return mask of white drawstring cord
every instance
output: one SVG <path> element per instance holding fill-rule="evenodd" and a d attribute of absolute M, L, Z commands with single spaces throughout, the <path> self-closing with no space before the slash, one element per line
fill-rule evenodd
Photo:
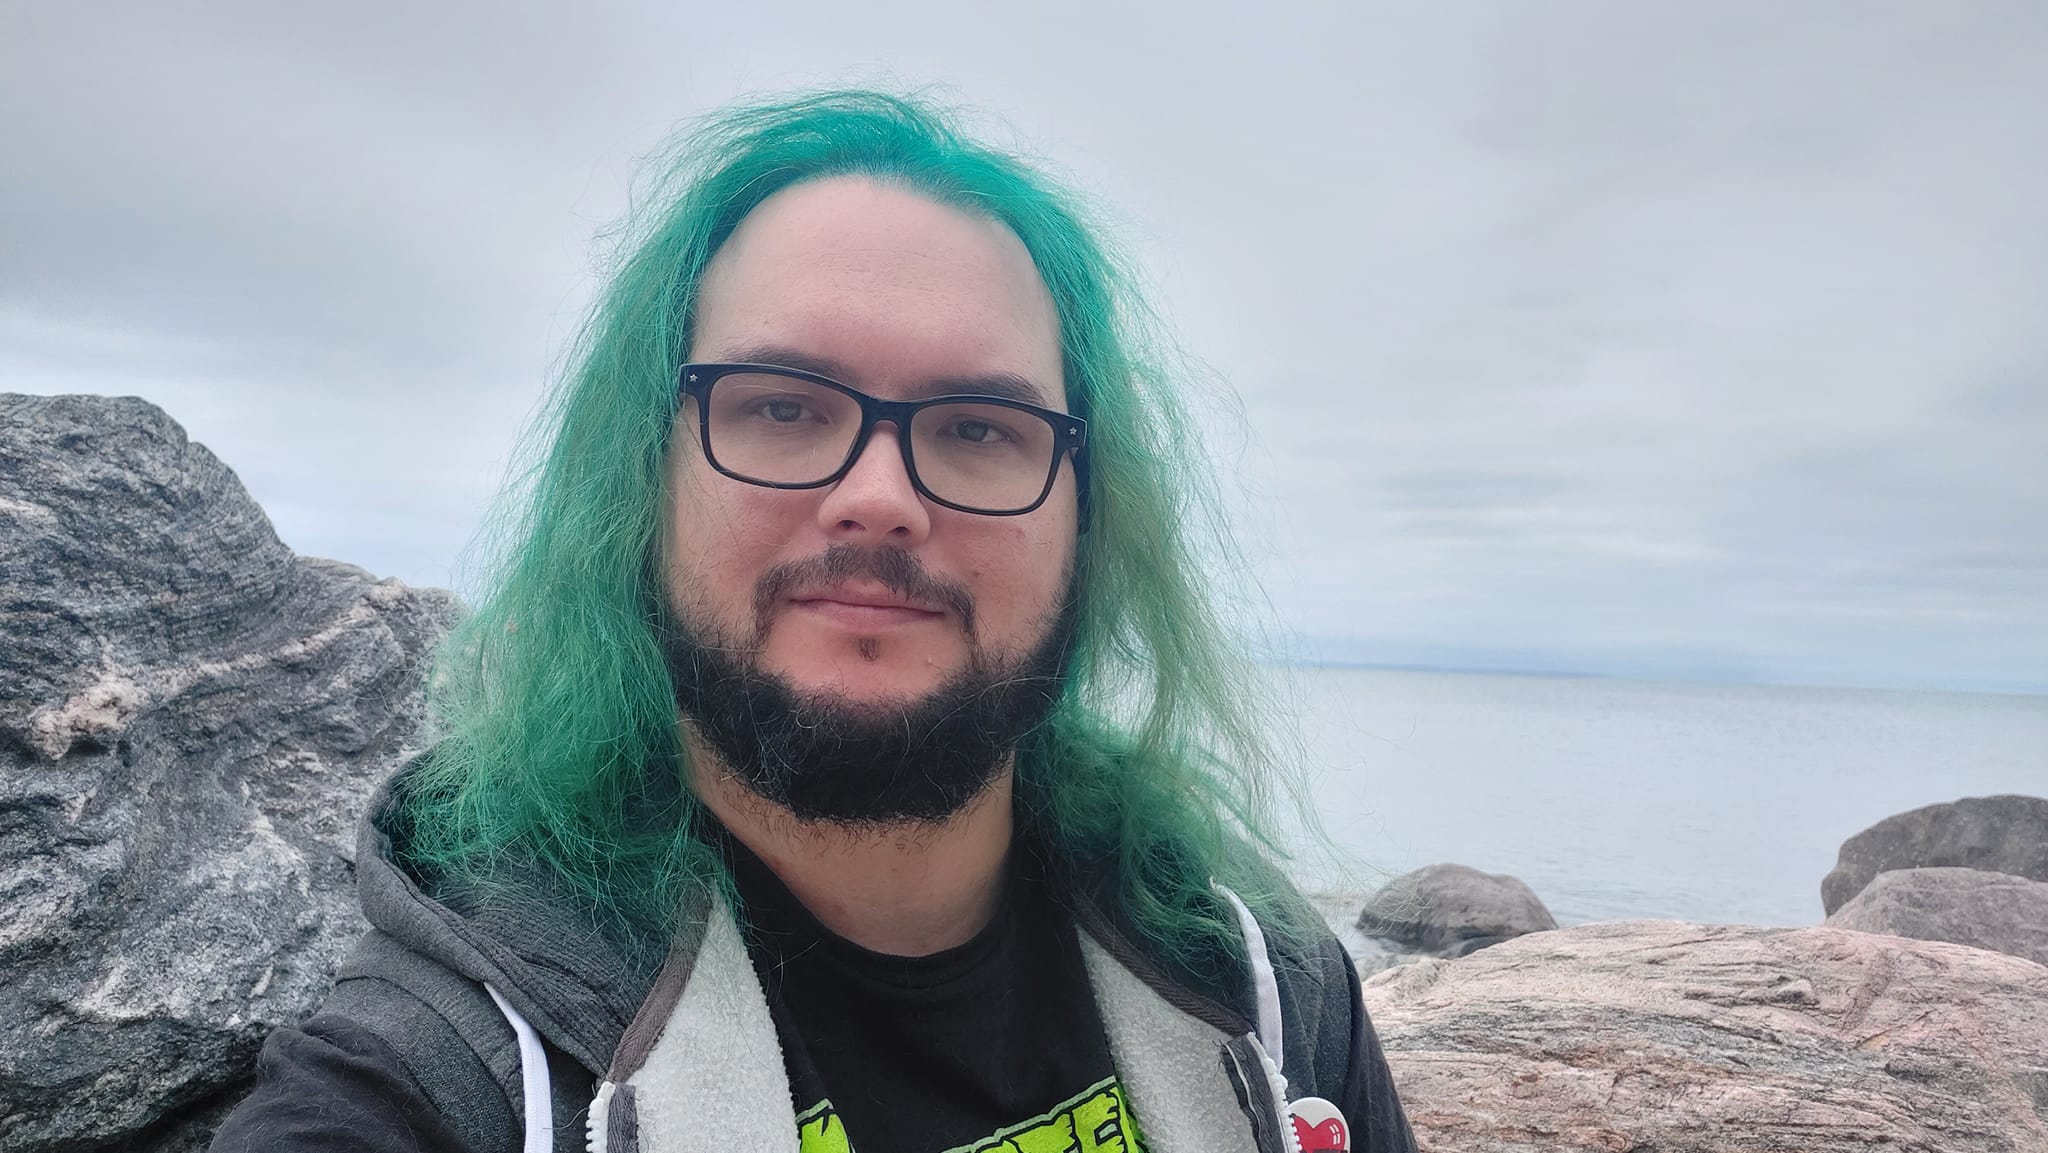
<path fill-rule="evenodd" d="M 524 1112 L 524 1153 L 552 1153 L 553 1131 L 550 1076 L 545 1052 L 537 1033 L 522 1015 L 488 982 L 483 987 L 511 1025 L 517 1038 L 521 1065 L 521 1077 Z"/>
<path fill-rule="evenodd" d="M 1261 927 L 1245 903 L 1228 887 L 1212 881 L 1213 888 L 1227 900 L 1236 912 L 1246 944 L 1257 1006 L 1256 1032 L 1249 1038 L 1262 1066 L 1261 1072 L 1267 1078 L 1282 1139 L 1290 1153 L 1302 1153 L 1293 1124 L 1288 1085 L 1282 1066 L 1284 1055 L 1281 1012 L 1277 982 Z"/>
<path fill-rule="evenodd" d="M 1263 932 L 1256 919 L 1244 902 L 1228 887 L 1212 882 L 1214 889 L 1231 904 L 1237 914 L 1246 944 L 1257 1004 L 1257 1036 L 1270 1056 L 1277 1074 L 1284 1058 L 1281 1014 L 1277 981 L 1268 953 Z"/>

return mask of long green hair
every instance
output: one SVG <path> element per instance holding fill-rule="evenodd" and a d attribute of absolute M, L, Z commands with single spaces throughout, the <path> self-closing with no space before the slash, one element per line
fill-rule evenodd
<path fill-rule="evenodd" d="M 1234 571 L 1208 461 L 1201 458 L 1171 351 L 1125 260 L 1105 244 L 1076 197 L 1033 164 L 969 138 L 958 115 L 921 98 L 832 90 L 725 110 L 696 125 L 660 156 L 617 239 L 617 257 L 539 428 L 546 440 L 500 516 L 498 560 L 478 609 L 445 640 L 433 678 L 440 739 L 406 790 L 407 862 L 427 875 L 479 881 L 508 858 L 541 864 L 588 901 L 660 924 L 691 886 L 723 881 L 716 854 L 695 835 L 672 686 L 652 626 L 662 605 L 656 554 L 665 507 L 665 455 L 702 272 L 742 219 L 771 194 L 800 182 L 850 174 L 889 183 L 1009 226 L 1029 251 L 1057 307 L 1069 404 L 1090 423 L 1090 524 L 1077 545 L 1075 635 L 1063 692 L 1052 716 L 1016 750 L 1019 815 L 1067 861 L 1114 880 L 1112 897 L 1137 931 L 1168 956 L 1189 963 L 1234 947 L 1238 927 L 1210 890 L 1211 878 L 1227 883 L 1284 935 L 1313 919 L 1271 865 L 1270 797 L 1286 773 L 1263 736 L 1260 681 L 1216 603 L 1210 576 Z"/>

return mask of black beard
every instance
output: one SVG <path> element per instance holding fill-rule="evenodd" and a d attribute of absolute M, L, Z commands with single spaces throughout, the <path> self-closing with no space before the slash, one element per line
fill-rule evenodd
<path fill-rule="evenodd" d="M 975 642 L 970 599 L 961 615 L 970 646 L 970 662 L 921 698 L 909 702 L 861 703 L 835 693 L 799 693 L 783 678 L 760 669 L 758 655 L 767 622 L 759 616 L 753 645 L 734 644 L 669 610 L 658 633 L 679 709 L 725 770 L 755 796 L 789 812 L 799 821 L 863 829 L 943 822 L 966 808 L 996 781 L 1017 745 L 1045 721 L 1059 698 L 1075 619 L 1071 596 L 1058 607 L 1042 640 L 1013 662 L 996 662 Z M 867 574 L 900 592 L 959 607 L 965 590 L 937 587 L 914 558 L 898 548 L 871 552 L 840 545 L 809 567 L 834 579 Z M 792 584 L 791 574 L 770 572 L 761 589 Z M 757 612 L 769 612 L 773 597 L 758 597 Z"/>

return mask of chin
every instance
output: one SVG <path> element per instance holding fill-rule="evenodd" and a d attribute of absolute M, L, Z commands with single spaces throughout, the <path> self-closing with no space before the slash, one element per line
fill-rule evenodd
<path fill-rule="evenodd" d="M 781 678 L 798 697 L 828 696 L 856 705 L 880 707 L 912 703 L 929 695 L 955 670 L 949 666 L 926 662 L 922 659 L 867 662 L 856 656 L 850 660 L 821 665 L 814 661 L 799 662 L 789 667 L 767 669 Z"/>

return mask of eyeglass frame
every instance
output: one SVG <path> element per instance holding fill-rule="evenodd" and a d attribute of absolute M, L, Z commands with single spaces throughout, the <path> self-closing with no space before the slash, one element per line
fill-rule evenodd
<path fill-rule="evenodd" d="M 877 423 L 894 423 L 906 475 L 917 494 L 951 510 L 986 516 L 1020 516 L 1036 511 L 1050 497 L 1062 458 L 1072 453 L 1075 474 L 1079 531 L 1085 532 L 1089 523 L 1087 421 L 1079 416 L 1005 397 L 982 394 L 949 394 L 908 401 L 884 400 L 820 374 L 781 365 L 733 362 L 693 362 L 680 365 L 677 382 L 678 396 L 697 400 L 699 439 L 706 461 L 720 474 L 743 483 L 777 490 L 805 490 L 829 486 L 844 478 L 863 455 Z M 744 475 L 721 464 L 711 443 L 709 393 L 722 377 L 744 372 L 763 373 L 791 378 L 834 390 L 853 399 L 861 410 L 861 424 L 842 464 L 825 478 L 810 482 L 768 482 Z M 990 404 L 1026 413 L 1044 420 L 1053 431 L 1054 443 L 1046 479 L 1038 496 L 1026 506 L 1015 509 L 992 511 L 959 504 L 932 493 L 918 474 L 908 431 L 917 412 L 928 407 L 961 403 Z"/>

